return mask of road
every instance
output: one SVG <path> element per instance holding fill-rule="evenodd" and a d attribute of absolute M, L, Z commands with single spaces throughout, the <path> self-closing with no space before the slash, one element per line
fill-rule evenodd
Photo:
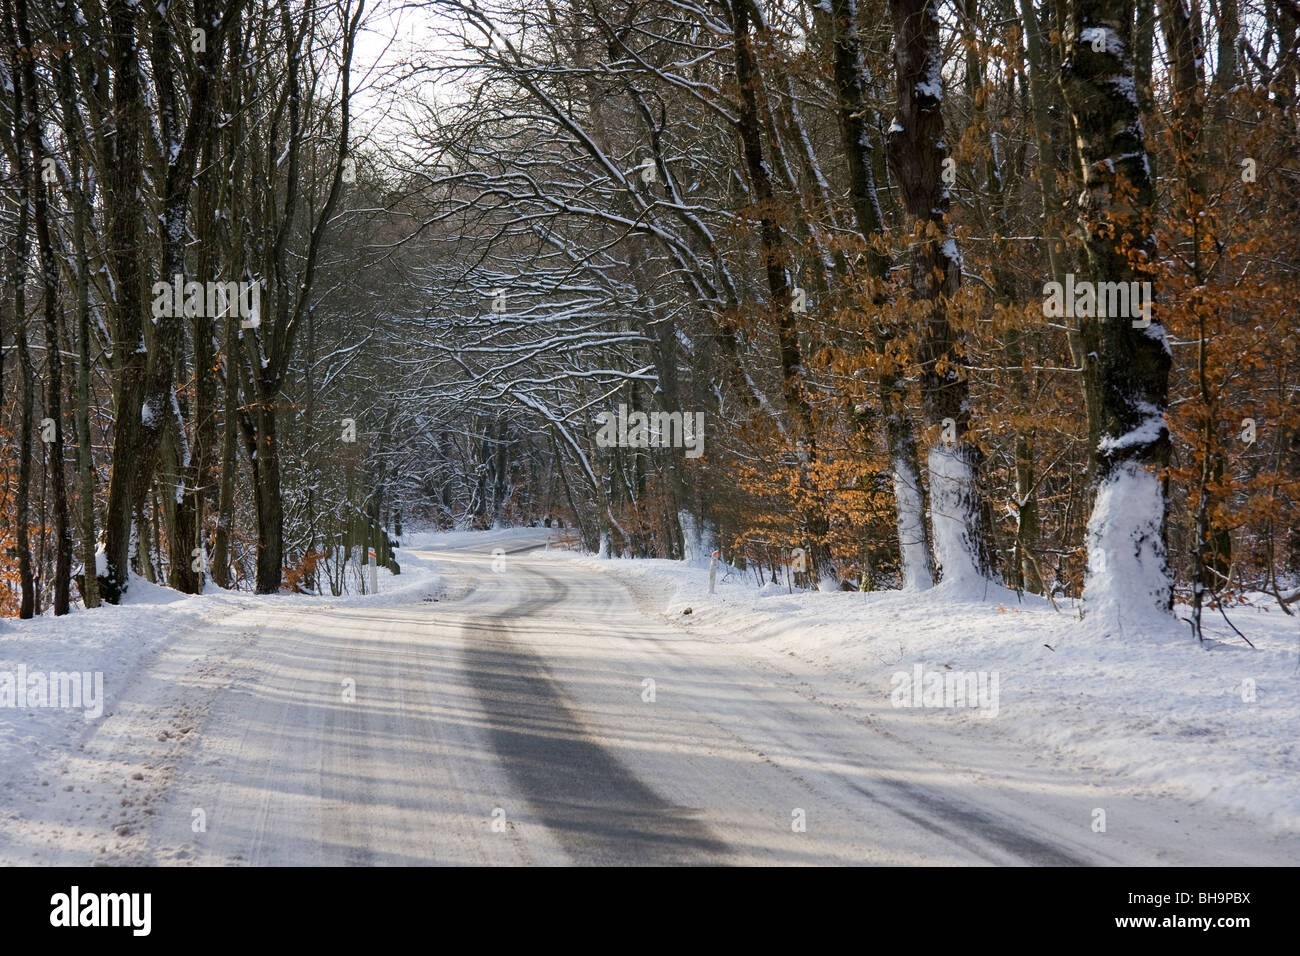
<path fill-rule="evenodd" d="M 854 690 L 788 656 L 671 624 L 646 595 L 590 564 L 538 554 L 538 539 L 484 537 L 478 545 L 431 552 L 445 571 L 445 591 L 398 607 L 249 610 L 221 628 L 178 638 L 81 749 L 76 778 L 90 783 L 59 797 L 76 820 L 60 823 L 55 800 L 47 830 L 57 863 L 290 865 L 531 864 L 849 864 L 1056 865 L 1293 863 L 1300 855 L 1297 838 L 1268 834 L 1248 820 L 1125 786 L 989 739 L 972 744 L 919 713 L 871 713 Z M 1094 808 L 1107 809 L 1107 832 L 1094 832 Z M 491 549 L 507 547 L 503 571 L 493 572 Z"/>

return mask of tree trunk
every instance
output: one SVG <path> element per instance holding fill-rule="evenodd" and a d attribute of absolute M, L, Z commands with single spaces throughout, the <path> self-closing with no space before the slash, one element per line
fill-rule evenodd
<path fill-rule="evenodd" d="M 33 569 L 29 528 L 32 444 L 32 421 L 35 403 L 35 373 L 28 346 L 26 302 L 26 280 L 29 251 L 30 196 L 22 143 L 24 106 L 20 79 L 10 83 L 11 103 L 12 145 L 17 174 L 18 206 L 15 235 L 7 268 L 13 284 L 15 337 L 21 392 L 18 456 L 19 471 L 14 503 L 15 544 L 19 568 L 20 592 L 19 618 L 32 618 L 38 610 Z M 19 49 L 11 5 L 7 2 L 2 5 L 5 35 L 10 53 L 8 68 L 11 77 L 20 78 L 22 54 Z"/>
<path fill-rule="evenodd" d="M 27 241 L 28 205 L 25 201 L 20 204 L 17 232 L 16 253 L 11 258 L 11 273 L 15 286 L 14 296 L 15 334 L 21 392 L 19 436 L 17 449 L 19 469 L 14 508 L 15 542 L 19 567 L 20 593 L 19 617 L 26 619 L 35 615 L 35 589 L 29 529 L 32 443 L 32 419 L 35 400 L 34 370 L 28 346 L 26 325 L 25 272 Z"/>
<path fill-rule="evenodd" d="M 47 442 L 54 511 L 55 562 L 53 604 L 55 616 L 69 613 L 72 541 L 68 507 L 64 452 L 62 402 L 62 342 L 59 309 L 59 271 L 49 224 L 49 193 L 42 167 L 44 155 L 37 105 L 35 55 L 22 56 L 22 76 L 14 78 L 16 100 L 21 103 L 19 117 L 25 133 L 26 148 L 30 150 L 30 162 L 27 166 L 28 190 L 37 239 L 42 291 L 47 376 L 46 387 L 46 414 L 52 421 L 53 439 Z M 14 0 L 18 40 L 24 50 L 33 51 L 25 0 Z M 22 144 L 16 144 L 21 155 Z"/>
<path fill-rule="evenodd" d="M 80 145 L 77 136 L 81 123 L 76 104 L 76 89 L 71 56 L 61 59 L 59 74 L 59 96 L 65 137 L 70 145 L 68 151 L 69 180 L 67 190 L 73 214 L 73 238 L 75 261 L 73 272 L 76 299 L 78 355 L 75 412 L 75 424 L 77 440 L 77 474 L 80 487 L 79 510 L 83 572 L 79 586 L 85 608 L 98 608 L 100 601 L 96 565 L 95 478 L 89 418 L 91 360 L 91 327 L 89 297 L 89 275 L 90 263 L 87 247 L 87 233 L 91 217 L 83 180 Z M 74 21 L 72 4 L 65 4 L 63 10 L 63 28 L 58 35 L 60 44 L 69 42 Z"/>
<path fill-rule="evenodd" d="M 116 295 L 112 306 L 114 353 L 114 425 L 112 463 L 105 520 L 106 570 L 101 586 L 103 599 L 116 605 L 128 586 L 132 522 L 141 502 L 135 483 L 137 471 L 135 455 L 143 436 L 142 409 L 145 395 L 146 355 L 143 349 L 140 225 L 142 91 L 139 70 L 135 20 L 137 5 L 129 0 L 109 0 L 107 7 L 111 36 L 110 51 L 113 78 L 113 123 L 107 134 L 108 173 L 103 197 Z"/>
<path fill-rule="evenodd" d="M 216 21 L 209 0 L 196 0 L 195 21 L 216 26 L 199 55 L 184 129 L 172 69 L 172 28 L 168 20 L 166 3 L 153 8 L 151 54 L 156 70 L 155 83 L 162 140 L 166 146 L 161 224 L 162 240 L 161 272 L 166 281 L 183 281 L 185 274 L 185 234 L 194 173 L 204 138 L 210 134 L 209 119 L 224 42 L 224 30 L 239 3 L 233 1 L 221 21 Z M 161 445 L 169 442 L 172 466 L 167 473 L 168 520 L 168 585 L 187 593 L 197 593 L 202 574 L 194 568 L 190 556 L 198 540 L 196 493 L 198 477 L 173 379 L 182 359 L 184 317 L 176 315 L 156 318 L 154 343 L 149 355 L 145 407 L 149 410 L 136 456 L 138 489 L 145 489 L 152 483 Z M 217 317 L 204 314 L 209 323 Z"/>
<path fill-rule="evenodd" d="M 1162 324 L 1153 316 L 1149 327 L 1123 316 L 1099 320 L 1099 377 L 1101 388 L 1101 439 L 1094 449 L 1099 484 L 1087 533 L 1089 570 L 1085 585 L 1085 605 L 1108 622 L 1153 609 L 1169 610 L 1173 590 L 1167 567 L 1165 536 L 1166 489 L 1159 471 L 1169 462 L 1170 434 L 1165 419 L 1171 358 Z M 1077 146 L 1085 179 L 1079 217 L 1093 282 L 1149 281 L 1154 248 L 1151 219 L 1155 197 L 1134 83 L 1134 63 L 1126 38 L 1133 19 L 1132 0 L 1077 0 L 1069 33 L 1068 55 L 1061 80 L 1078 135 Z"/>
<path fill-rule="evenodd" d="M 759 91 L 761 77 L 753 54 L 749 0 L 730 0 L 736 80 L 741 102 L 736 124 L 751 192 L 752 205 L 759 218 L 760 253 L 777 325 L 777 338 L 786 408 L 794 420 L 796 444 L 805 485 L 809 484 L 811 467 L 817 462 L 816 436 L 812 410 L 805 390 L 802 354 L 792 304 L 789 255 L 776 214 L 776 200 L 769 169 L 763 154 Z M 817 579 L 834 575 L 826 540 L 830 524 L 823 508 L 815 504 L 803 509 L 802 521 L 809 538 L 809 547 Z"/>
<path fill-rule="evenodd" d="M 955 240 L 949 236 L 946 219 L 950 196 L 941 176 L 947 154 L 942 113 L 942 69 L 937 0 L 889 0 L 894 25 L 897 95 L 895 119 L 887 136 L 887 153 L 900 189 L 903 207 L 913 225 L 911 291 L 914 299 L 927 304 L 918 355 L 922 369 L 921 394 L 927 424 L 936 435 L 928 454 L 930 505 L 935 554 L 943 580 L 982 586 L 988 567 L 987 535 L 980 483 L 982 456 L 977 445 L 969 439 L 969 386 L 961 369 L 963 358 L 946 310 L 960 283 L 960 262 Z"/>
<path fill-rule="evenodd" d="M 239 319 L 232 317 L 227 320 L 227 333 L 225 351 L 225 383 L 222 446 L 216 528 L 214 534 L 211 564 L 213 579 L 218 586 L 229 590 L 234 584 L 230 574 L 230 545 L 234 506 L 234 488 L 237 466 L 237 450 L 239 371 L 235 326 Z"/>
<path fill-rule="evenodd" d="M 277 431 L 276 396 L 279 388 L 269 384 L 259 388 L 258 406 L 255 415 L 256 425 L 255 440 L 250 457 L 253 467 L 258 535 L 258 546 L 255 589 L 258 594 L 274 594 L 281 588 L 284 553 L 283 524 L 283 504 L 280 486 L 279 442 Z"/>
<path fill-rule="evenodd" d="M 840 134 L 845 153 L 850 197 L 858 230 L 865 245 L 866 268 L 874 281 L 873 305 L 878 308 L 886 302 L 890 262 L 884 246 L 885 232 L 875 181 L 871 143 L 870 110 L 864 91 L 865 69 L 857 28 L 857 0 L 831 0 L 829 24 L 833 46 L 832 57 Z M 906 411 L 907 384 L 902 369 L 889 360 L 891 331 L 884 322 L 877 322 L 875 345 L 881 363 L 877 381 L 882 419 L 893 480 L 896 522 L 903 586 L 925 590 L 935 583 L 928 529 L 924 516 L 924 494 L 917 457 L 917 444 L 912 422 Z"/>

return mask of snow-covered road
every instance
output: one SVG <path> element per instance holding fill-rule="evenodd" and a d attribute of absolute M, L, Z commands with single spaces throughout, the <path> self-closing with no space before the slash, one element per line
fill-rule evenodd
<path fill-rule="evenodd" d="M 51 772 L 37 810 L 7 814 L 5 860 L 77 864 L 659 864 L 1291 864 L 1300 857 L 1300 837 L 1268 832 L 1249 819 L 1125 785 L 1027 753 L 993 735 L 975 742 L 917 711 L 868 712 L 855 698 L 854 688 L 768 647 L 677 627 L 661 613 L 662 596 L 581 563 L 538 552 L 546 531 L 458 538 L 430 555 L 442 569 L 445 590 L 396 605 L 311 608 L 267 601 L 175 638 Z M 1106 812 L 1106 833 L 1093 829 L 1099 807 Z"/>

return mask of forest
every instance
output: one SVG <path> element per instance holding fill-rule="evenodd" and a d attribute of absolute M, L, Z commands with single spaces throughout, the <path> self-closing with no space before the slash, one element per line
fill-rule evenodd
<path fill-rule="evenodd" d="M 1300 599 L 1300 2 L 1292 0 L 833 0 L 0 0 L 0 616 L 60 615 L 122 601 L 135 579 L 194 594 L 206 587 L 341 594 L 365 586 L 367 562 L 391 565 L 404 529 L 561 525 L 593 554 L 695 560 L 712 553 L 764 580 L 788 572 L 805 589 L 941 588 L 957 596 L 997 583 L 1105 618 L 1185 609 L 1195 638 L 1204 616 L 1260 599 L 1291 615 Z"/>

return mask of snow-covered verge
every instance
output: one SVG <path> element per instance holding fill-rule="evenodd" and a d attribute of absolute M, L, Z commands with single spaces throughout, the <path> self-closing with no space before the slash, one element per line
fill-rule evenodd
<path fill-rule="evenodd" d="M 116 702 L 152 659 L 178 638 L 199 628 L 222 625 L 243 614 L 255 629 L 258 611 L 273 608 L 401 604 L 441 591 L 441 579 L 434 563 L 399 549 L 400 576 L 379 568 L 379 594 L 337 597 L 290 594 L 259 596 L 244 592 L 228 592 L 211 585 L 203 595 L 185 595 L 134 577 L 122 605 L 75 611 L 61 618 L 48 614 L 29 621 L 0 620 L 0 768 L 0 804 L 8 803 L 9 794 L 45 774 L 44 761 L 75 747 L 94 727 L 114 713 Z"/>
<path fill-rule="evenodd" d="M 663 614 L 683 627 L 705 629 L 735 642 L 755 642 L 809 662 L 853 686 L 863 709 L 886 719 L 899 708 L 922 706 L 914 712 L 972 740 L 994 733 L 1101 775 L 1125 777 L 1141 788 L 1164 791 L 1249 813 L 1276 827 L 1300 831 L 1300 620 L 1264 606 L 1236 608 L 1231 620 L 1256 646 L 1252 650 L 1216 615 L 1207 617 L 1207 642 L 1200 646 L 1180 620 L 1141 625 L 1120 637 L 1079 616 L 1075 608 L 991 586 L 978 600 L 943 585 L 927 591 L 789 593 L 785 584 L 758 588 L 753 576 L 719 566 L 717 594 L 708 594 L 708 571 L 664 560 L 601 560 L 558 553 L 555 560 L 579 560 L 618 575 L 662 603 Z M 954 695 L 944 700 L 939 682 L 959 683 L 970 689 L 969 706 Z"/>

